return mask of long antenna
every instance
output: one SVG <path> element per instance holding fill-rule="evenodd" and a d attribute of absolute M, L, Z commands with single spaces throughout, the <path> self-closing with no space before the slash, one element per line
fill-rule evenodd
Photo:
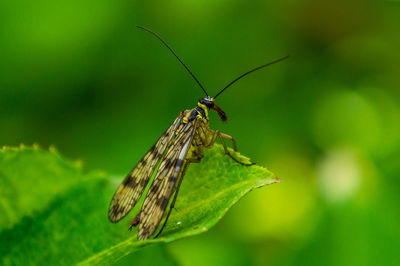
<path fill-rule="evenodd" d="M 136 27 L 144 30 L 150 33 L 160 40 L 171 52 L 180 62 L 186 69 L 197 83 L 206 95 L 207 97 L 208 95 L 206 91 L 202 85 L 192 72 L 190 70 L 186 64 L 182 61 L 168 44 L 158 35 L 152 31 L 144 27 L 140 26 L 136 26 Z"/>
<path fill-rule="evenodd" d="M 237 81 L 249 74 L 253 72 L 263 68 L 279 62 L 288 58 L 290 56 L 288 55 L 286 56 L 281 58 L 263 65 L 255 68 L 243 74 L 235 79 L 226 86 L 214 97 L 212 98 L 214 99 L 227 89 L 229 87 Z"/>

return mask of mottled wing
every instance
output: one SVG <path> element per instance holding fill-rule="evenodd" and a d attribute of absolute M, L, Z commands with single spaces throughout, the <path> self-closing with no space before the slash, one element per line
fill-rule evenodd
<path fill-rule="evenodd" d="M 163 134 L 126 177 L 118 188 L 113 197 L 109 208 L 108 217 L 111 222 L 117 222 L 126 216 L 136 203 L 141 196 L 149 180 L 153 173 L 156 166 L 162 157 L 168 145 L 174 136 L 176 131 L 182 120 L 180 116 L 178 116 L 173 123 Z"/>
<path fill-rule="evenodd" d="M 195 120 L 191 123 L 185 124 L 183 128 L 177 132 L 176 138 L 169 148 L 167 153 L 160 166 L 156 176 L 148 192 L 142 207 L 140 215 L 140 223 L 138 233 L 138 240 L 149 238 L 156 230 L 162 218 L 174 189 L 176 182 L 181 171 L 184 160 L 193 138 L 193 136 L 197 126 L 197 120 Z"/>

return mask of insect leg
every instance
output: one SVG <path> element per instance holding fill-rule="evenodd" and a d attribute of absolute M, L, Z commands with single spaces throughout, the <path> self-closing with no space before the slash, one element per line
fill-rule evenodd
<path fill-rule="evenodd" d="M 218 130 L 214 130 L 208 129 L 209 132 L 213 134 L 212 135 L 211 138 L 209 142 L 203 145 L 207 148 L 211 148 L 214 145 L 219 132 Z"/>
<path fill-rule="evenodd" d="M 256 164 L 254 163 L 250 163 L 248 164 L 241 162 L 234 157 L 232 155 L 229 151 L 226 145 L 223 140 L 223 138 L 221 134 L 218 134 L 219 137 L 224 148 L 226 154 L 230 157 L 236 162 L 242 165 L 246 166 L 250 166 Z"/>
<path fill-rule="evenodd" d="M 232 137 L 217 130 L 213 130 L 209 129 L 209 131 L 213 134 L 211 138 L 210 143 L 205 147 L 209 148 L 213 146 L 216 140 L 217 135 L 220 139 L 223 147 L 226 154 L 230 157 L 236 162 L 242 165 L 246 166 L 250 166 L 256 164 L 254 163 L 247 164 L 239 161 L 234 157 L 232 155 L 229 151 L 223 139 L 225 138 L 226 139 L 232 141 L 234 151 L 237 151 L 237 148 L 235 140 Z"/>
<path fill-rule="evenodd" d="M 237 150 L 236 142 L 232 136 L 219 132 L 220 137 L 223 138 L 224 138 L 231 141 L 233 146 L 234 151 L 238 151 Z"/>

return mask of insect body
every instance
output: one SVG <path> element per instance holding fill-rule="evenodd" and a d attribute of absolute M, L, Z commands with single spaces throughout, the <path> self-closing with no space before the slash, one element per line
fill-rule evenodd
<path fill-rule="evenodd" d="M 254 71 L 287 58 L 285 57 L 247 72 L 233 81 L 212 98 L 208 95 L 200 83 L 189 69 L 175 53 L 158 35 L 143 27 L 139 27 L 149 32 L 158 38 L 174 55 L 184 66 L 207 95 L 199 100 L 196 107 L 190 110 L 182 111 L 172 124 L 162 135 L 148 152 L 144 156 L 122 182 L 113 196 L 109 209 L 108 217 L 111 222 L 118 222 L 128 214 L 140 198 L 156 168 L 157 172 L 145 198 L 141 211 L 132 222 L 131 227 L 139 225 L 138 234 L 138 240 L 147 239 L 155 233 L 164 216 L 166 209 L 170 205 L 163 224 L 156 237 L 161 234 L 174 207 L 181 184 L 189 163 L 200 162 L 204 153 L 204 148 L 211 148 L 219 137 L 227 155 L 240 164 L 248 166 L 253 164 L 244 164 L 231 155 L 223 140 L 228 140 L 232 142 L 234 150 L 237 150 L 235 140 L 230 136 L 209 128 L 209 110 L 215 110 L 224 123 L 227 119 L 226 113 L 214 103 L 215 98 L 236 81 Z M 170 199 L 174 195 L 171 204 Z"/>

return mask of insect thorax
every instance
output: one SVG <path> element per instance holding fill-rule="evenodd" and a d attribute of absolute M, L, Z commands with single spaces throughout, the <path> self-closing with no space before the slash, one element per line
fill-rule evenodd
<path fill-rule="evenodd" d="M 195 120 L 196 119 L 198 119 L 203 122 L 208 123 L 209 119 L 208 118 L 208 111 L 206 107 L 200 106 L 202 104 L 200 104 L 194 108 L 190 110 L 186 110 L 181 114 L 182 116 L 183 123 L 189 123 Z"/>

